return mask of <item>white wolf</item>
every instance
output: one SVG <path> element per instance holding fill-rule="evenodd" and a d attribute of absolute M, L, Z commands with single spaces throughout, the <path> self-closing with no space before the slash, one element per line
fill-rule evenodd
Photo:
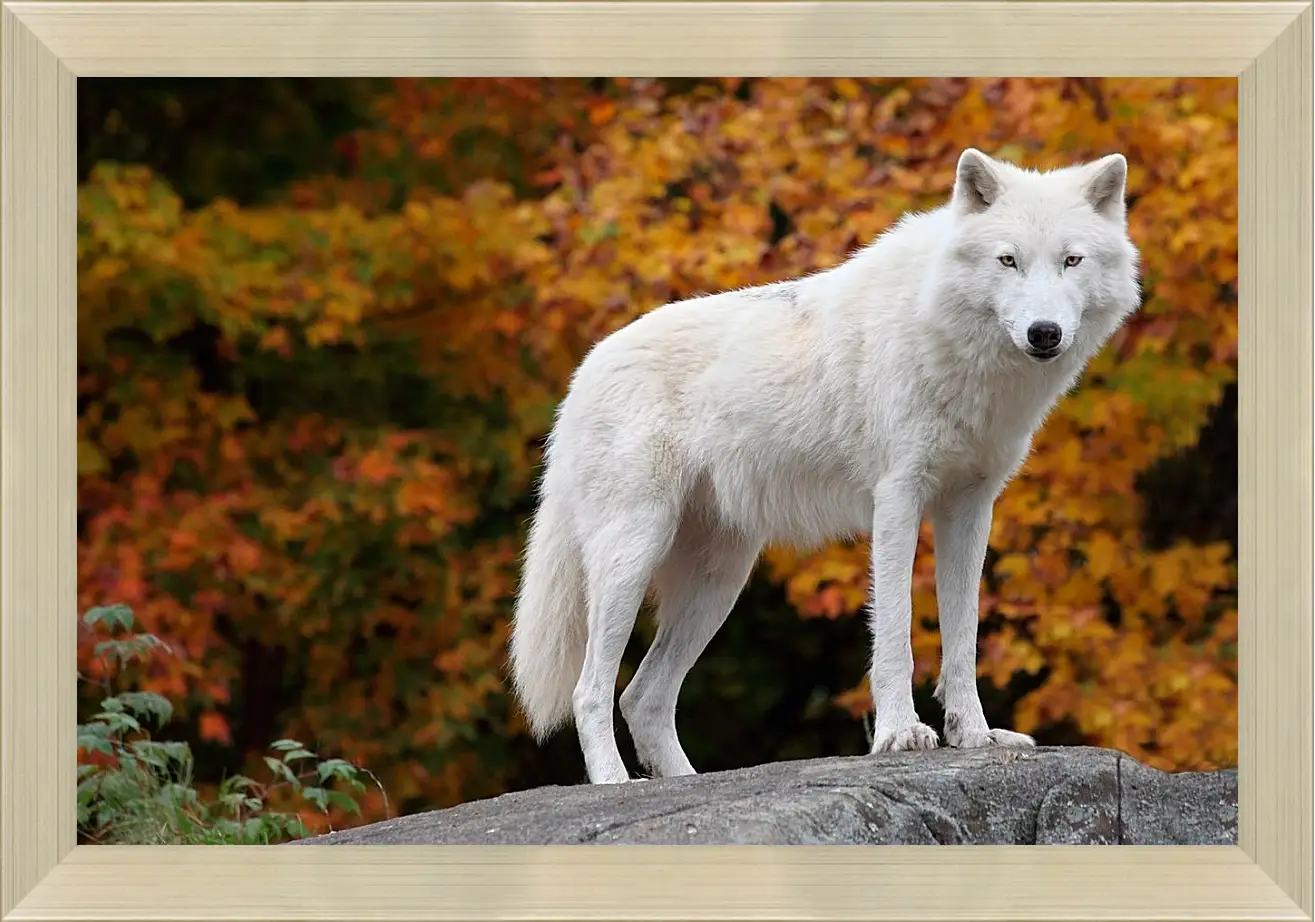
<path fill-rule="evenodd" d="M 935 693 L 945 708 L 945 741 L 956 747 L 1033 746 L 1031 737 L 987 726 L 976 683 L 978 593 L 995 499 L 1029 452 L 1033 433 L 1092 356 L 1140 303 L 1137 251 L 1128 236 L 1125 207 L 1126 160 L 1119 154 L 1048 173 L 1025 170 L 968 148 L 959 157 L 951 202 L 929 213 L 910 215 L 837 267 L 808 277 L 662 305 L 600 341 L 577 368 L 551 434 L 515 612 L 510 650 L 513 682 L 534 733 L 541 740 L 573 716 L 591 783 L 623 782 L 630 777 L 616 744 L 612 708 L 620 659 L 648 590 L 658 595 L 657 637 L 619 703 L 641 761 L 656 777 L 695 773 L 677 738 L 675 715 L 679 686 L 726 618 L 767 541 L 813 547 L 838 537 L 872 535 L 871 688 L 875 706 L 873 751 L 934 749 L 939 735 L 919 719 L 912 699 L 911 572 L 923 513 L 933 524 L 943 664 Z"/>

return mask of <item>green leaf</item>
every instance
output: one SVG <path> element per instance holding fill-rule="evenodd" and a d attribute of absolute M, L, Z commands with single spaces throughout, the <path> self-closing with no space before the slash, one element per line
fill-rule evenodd
<path fill-rule="evenodd" d="M 359 815 L 361 814 L 361 809 L 357 801 L 345 793 L 340 791 L 328 791 L 328 797 L 329 803 L 341 809 Z"/>
<path fill-rule="evenodd" d="M 117 696 L 123 707 L 140 717 L 154 717 L 157 728 L 168 722 L 173 717 L 173 705 L 161 695 L 151 692 L 124 692 Z"/>
<path fill-rule="evenodd" d="M 294 786 L 300 786 L 299 780 L 285 763 L 271 757 L 267 756 L 263 758 L 267 765 L 275 776 L 281 778 Z"/>
<path fill-rule="evenodd" d="M 235 814 L 243 807 L 246 797 L 240 793 L 229 793 L 227 794 L 221 794 L 218 798 L 218 802 L 228 811 Z"/>
<path fill-rule="evenodd" d="M 129 714 L 110 711 L 104 711 L 95 715 L 95 719 L 102 721 L 106 724 L 112 734 L 121 734 L 131 732 L 138 732 L 142 729 L 140 723 Z"/>
<path fill-rule="evenodd" d="M 109 726 L 103 722 L 98 721 L 90 723 L 77 725 L 77 744 L 79 748 L 109 752 L 109 744 L 111 733 Z"/>
<path fill-rule="evenodd" d="M 97 643 L 92 651 L 97 658 L 108 658 L 112 662 L 124 664 L 136 659 L 144 659 L 154 650 L 159 649 L 166 653 L 172 652 L 168 645 L 151 634 L 136 634 L 124 639 L 114 639 Z"/>
<path fill-rule="evenodd" d="M 193 758 L 188 743 L 175 741 L 135 740 L 128 748 L 145 763 L 164 771 L 189 771 Z"/>
<path fill-rule="evenodd" d="M 271 837 L 271 830 L 266 818 L 257 816 L 244 820 L 241 833 L 242 841 L 246 844 L 269 844 Z"/>
<path fill-rule="evenodd" d="M 120 604 L 107 606 L 93 607 L 86 612 L 83 617 L 84 623 L 90 626 L 104 624 L 112 630 L 117 627 L 125 630 L 130 630 L 134 622 L 134 616 L 132 611 L 128 606 Z"/>
<path fill-rule="evenodd" d="M 330 778 L 339 778 L 346 781 L 354 778 L 358 770 L 354 765 L 342 759 L 335 759 L 323 760 L 317 767 L 318 780 L 322 784 Z"/>
<path fill-rule="evenodd" d="M 225 779 L 220 786 L 220 792 L 224 794 L 245 792 L 256 786 L 256 782 L 248 777 L 241 775 L 234 775 Z"/>
<path fill-rule="evenodd" d="M 304 798 L 322 812 L 328 812 L 329 794 L 324 788 L 312 786 L 309 786 L 302 789 L 301 793 Z"/>

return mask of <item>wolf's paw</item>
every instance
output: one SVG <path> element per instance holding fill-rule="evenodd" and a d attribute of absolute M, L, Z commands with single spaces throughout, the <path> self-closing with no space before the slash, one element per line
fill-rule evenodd
<path fill-rule="evenodd" d="M 597 785 L 602 784 L 616 784 L 627 783 L 638 779 L 634 779 L 628 773 L 618 774 L 602 774 L 596 778 L 590 778 L 588 783 Z"/>
<path fill-rule="evenodd" d="M 1003 729 L 967 729 L 952 727 L 947 721 L 946 734 L 946 743 L 951 747 L 968 749 L 985 748 L 995 746 L 1014 749 L 1034 748 L 1036 744 L 1034 739 L 1027 735 Z"/>
<path fill-rule="evenodd" d="M 587 770 L 587 779 L 589 784 L 616 784 L 625 783 L 635 780 L 625 766 L 618 760 L 615 764 L 593 767 Z"/>
<path fill-rule="evenodd" d="M 939 741 L 937 731 L 922 723 L 914 723 L 913 725 L 901 728 L 874 728 L 872 753 L 912 750 L 925 751 L 937 748 Z"/>

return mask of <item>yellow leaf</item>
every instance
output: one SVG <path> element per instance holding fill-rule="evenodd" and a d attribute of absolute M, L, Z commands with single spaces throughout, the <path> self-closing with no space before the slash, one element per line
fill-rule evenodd
<path fill-rule="evenodd" d="M 108 470 L 108 462 L 104 455 L 99 448 L 88 441 L 79 438 L 77 449 L 77 470 L 79 476 L 101 474 Z"/>
<path fill-rule="evenodd" d="M 861 89 L 857 82 L 849 78 L 840 78 L 835 81 L 834 85 L 838 94 L 847 99 L 851 100 L 856 99 L 861 95 Z"/>
<path fill-rule="evenodd" d="M 1112 572 L 1119 552 L 1119 546 L 1107 532 L 1097 532 L 1088 543 L 1085 549 L 1085 553 L 1089 575 L 1098 580 L 1103 579 Z"/>
<path fill-rule="evenodd" d="M 1182 572 L 1178 555 L 1167 553 L 1155 556 L 1152 560 L 1150 566 L 1151 587 L 1162 596 L 1170 596 L 1178 585 Z"/>

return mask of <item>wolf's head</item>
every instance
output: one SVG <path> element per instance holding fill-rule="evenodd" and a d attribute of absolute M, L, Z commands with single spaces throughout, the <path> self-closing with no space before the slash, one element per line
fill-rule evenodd
<path fill-rule="evenodd" d="M 1128 236 L 1125 205 L 1126 159 L 1116 153 L 1087 164 L 1046 172 L 1030 171 L 993 159 L 970 147 L 960 155 L 951 204 L 953 229 L 940 270 L 960 310 L 970 311 L 981 321 L 992 319 L 1018 350 L 1036 363 L 1049 363 L 1077 346 L 1088 357 L 1140 303 L 1137 251 Z"/>

